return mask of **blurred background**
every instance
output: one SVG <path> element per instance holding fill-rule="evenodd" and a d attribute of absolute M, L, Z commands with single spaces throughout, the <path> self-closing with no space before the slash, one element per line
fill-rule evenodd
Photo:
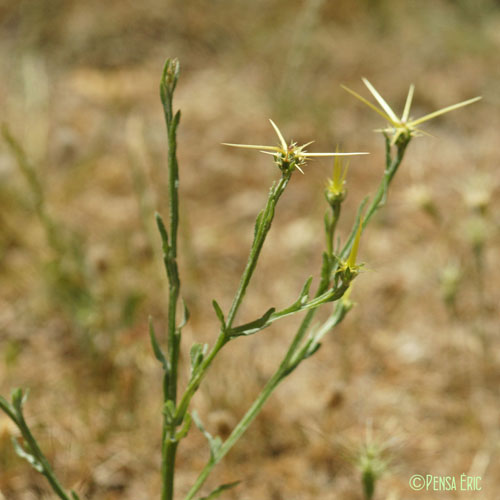
<path fill-rule="evenodd" d="M 483 101 L 429 122 L 424 129 L 434 136 L 413 139 L 385 206 L 364 234 L 359 255 L 366 269 L 356 280 L 351 299 L 357 304 L 342 324 L 326 338 L 320 351 L 280 386 L 253 426 L 216 470 L 206 487 L 239 480 L 243 483 L 224 498 L 247 500 L 363 500 L 359 464 L 369 454 L 382 470 L 374 499 L 467 498 L 497 499 L 500 486 L 499 434 L 500 358 L 498 303 L 499 186 L 500 72 L 500 2 L 492 0 L 287 0 L 249 1 L 153 0 L 131 1 L 3 0 L 0 4 L 0 120 L 9 126 L 11 140 L 0 142 L 0 393 L 6 397 L 13 386 L 31 388 L 26 415 L 63 484 L 94 500 L 138 500 L 159 497 L 161 371 L 148 345 L 147 318 L 151 313 L 159 333 L 165 330 L 167 292 L 153 216 L 155 209 L 167 217 L 166 140 L 157 86 L 166 57 L 179 57 L 182 68 L 175 105 L 183 111 L 179 137 L 181 190 L 180 265 L 184 297 L 193 316 L 184 330 L 184 362 L 192 341 L 212 343 L 218 331 L 210 300 L 228 308 L 247 258 L 255 218 L 278 171 L 267 157 L 250 151 L 224 149 L 220 142 L 275 144 L 276 137 L 267 119 L 274 118 L 286 137 L 304 143 L 315 139 L 314 151 L 371 151 L 370 156 L 351 159 L 340 236 L 346 237 L 362 197 L 375 191 L 384 169 L 384 138 L 372 131 L 382 126 L 381 118 L 341 89 L 340 83 L 368 96 L 360 77 L 367 77 L 400 114 L 410 83 L 416 84 L 413 117 L 482 94 Z M 247 321 L 271 306 L 282 307 L 294 300 L 307 276 L 318 276 L 323 242 L 324 187 L 332 162 L 318 159 L 308 165 L 305 176 L 295 175 L 283 198 L 240 318 Z M 277 365 L 297 324 L 297 317 L 226 347 L 193 402 L 211 433 L 226 436 Z M 43 478 L 15 455 L 9 438 L 17 432 L 0 414 L 0 499 L 29 500 L 54 498 Z M 209 455 L 203 436 L 194 428 L 179 450 L 178 499 L 188 490 Z M 463 473 L 482 477 L 482 492 L 413 492 L 407 480 L 416 473 L 459 477 Z"/>

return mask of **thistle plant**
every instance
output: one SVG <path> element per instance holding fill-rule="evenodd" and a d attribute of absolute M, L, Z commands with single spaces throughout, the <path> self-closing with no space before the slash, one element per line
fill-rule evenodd
<path fill-rule="evenodd" d="M 320 348 L 323 338 L 343 320 L 353 305 L 349 298 L 350 290 L 362 267 L 357 260 L 362 233 L 374 215 L 384 204 L 391 183 L 402 161 L 409 142 L 419 131 L 415 126 L 435 116 L 475 101 L 471 100 L 431 114 L 419 120 L 408 120 L 413 91 L 412 87 L 400 122 L 372 86 L 368 87 L 380 105 L 381 110 L 354 92 L 349 91 L 389 121 L 391 128 L 383 130 L 386 150 L 386 165 L 379 187 L 371 202 L 366 197 L 360 205 L 350 233 L 341 246 L 336 230 L 346 195 L 347 165 L 342 165 L 342 157 L 363 154 L 339 152 L 309 153 L 306 149 L 311 143 L 299 146 L 293 141 L 287 141 L 275 123 L 270 121 L 278 138 L 278 146 L 227 144 L 234 147 L 254 149 L 270 155 L 279 173 L 279 179 L 272 184 L 264 207 L 257 216 L 248 259 L 229 309 L 226 314 L 215 299 L 212 303 L 219 325 L 219 331 L 212 345 L 195 343 L 190 349 L 190 372 L 187 384 L 181 393 L 179 384 L 182 331 L 189 319 L 189 311 L 181 296 L 181 284 L 178 265 L 179 190 L 179 167 L 177 159 L 177 131 L 180 121 L 180 111 L 174 111 L 173 98 L 179 75 L 179 62 L 175 59 L 168 59 L 161 78 L 160 94 L 163 107 L 168 139 L 169 217 L 168 225 L 158 213 L 156 220 L 162 244 L 163 260 L 168 280 L 167 331 L 159 337 L 150 319 L 149 330 L 153 352 L 163 371 L 163 420 L 161 440 L 161 453 L 162 500 L 173 500 L 176 456 L 180 442 L 190 433 L 192 421 L 208 440 L 209 458 L 183 500 L 191 500 L 195 498 L 213 470 L 246 431 L 279 384 Z M 325 247 L 316 291 L 312 291 L 313 277 L 307 278 L 295 301 L 283 309 L 269 308 L 255 319 L 245 323 L 238 323 L 237 318 L 257 265 L 264 243 L 272 225 L 277 206 L 296 170 L 303 173 L 309 159 L 315 157 L 334 157 L 333 175 L 326 185 Z M 237 338 L 257 334 L 282 318 L 302 313 L 303 317 L 275 370 L 247 411 L 225 439 L 211 435 L 191 405 L 192 399 L 220 351 Z M 22 409 L 25 398 L 20 390 L 15 390 L 11 404 L 1 397 L 0 406 L 21 431 L 25 445 L 17 444 L 17 452 L 45 476 L 59 498 L 77 500 L 78 496 L 73 492 L 68 493 L 60 486 L 23 417 Z M 313 319 L 321 305 L 330 308 L 328 317 L 313 327 Z M 238 483 L 222 484 L 202 499 L 212 499 Z"/>
<path fill-rule="evenodd" d="M 376 100 L 379 106 L 378 107 L 354 91 L 343 85 L 344 89 L 369 107 L 385 119 L 389 125 L 387 128 L 378 130 L 391 137 L 391 145 L 395 145 L 399 142 L 407 142 L 413 137 L 430 134 L 419 128 L 417 126 L 439 116 L 468 105 L 478 101 L 482 97 L 477 97 L 454 104 L 425 115 L 417 119 L 411 119 L 410 112 L 414 94 L 414 84 L 410 85 L 403 112 L 400 119 L 389 105 L 367 79 L 363 77 L 362 81 Z"/>

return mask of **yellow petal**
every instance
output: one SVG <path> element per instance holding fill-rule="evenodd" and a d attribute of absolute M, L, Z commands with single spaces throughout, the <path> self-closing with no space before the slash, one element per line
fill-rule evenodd
<path fill-rule="evenodd" d="M 230 143 L 222 143 L 222 145 L 226 145 L 226 146 L 242 148 L 251 149 L 256 149 L 260 150 L 264 149 L 264 150 L 280 152 L 281 150 L 282 149 L 274 146 L 253 145 L 234 144 Z"/>
<path fill-rule="evenodd" d="M 368 152 L 352 152 L 350 153 L 305 153 L 301 154 L 301 156 L 308 157 L 314 157 L 327 156 L 331 157 L 338 156 L 345 156 L 360 155 L 371 154 Z"/>
<path fill-rule="evenodd" d="M 311 141 L 297 148 L 300 152 L 301 151 L 308 146 L 314 143 L 316 141 Z"/>
<path fill-rule="evenodd" d="M 408 120 L 414 92 L 414 86 L 415 85 L 411 84 L 409 90 L 404 109 L 401 121 L 404 123 Z"/>
<path fill-rule="evenodd" d="M 287 147 L 287 144 L 281 132 L 275 123 L 271 119 L 269 120 L 274 129 L 277 134 L 283 149 L 285 152 L 288 148 Z"/>
<path fill-rule="evenodd" d="M 476 97 L 450 106 L 441 109 L 432 113 L 426 115 L 420 118 L 409 123 L 410 126 L 412 127 L 434 118 L 441 115 L 462 107 L 466 106 L 475 102 L 479 101 L 483 97 Z"/>
<path fill-rule="evenodd" d="M 395 124 L 399 122 L 398 118 L 392 109 L 388 104 L 382 97 L 378 92 L 366 78 L 362 78 L 363 83 L 364 83 L 383 109 Z"/>
<path fill-rule="evenodd" d="M 417 133 L 428 137 L 434 138 L 436 137 L 432 134 L 431 134 L 428 132 L 418 128 L 412 128 L 412 131 L 417 132 Z"/>
<path fill-rule="evenodd" d="M 373 110 L 394 126 L 396 126 L 398 123 L 395 122 L 384 112 L 370 102 L 359 94 L 354 91 L 343 85 L 341 85 L 341 87 L 355 97 Z"/>

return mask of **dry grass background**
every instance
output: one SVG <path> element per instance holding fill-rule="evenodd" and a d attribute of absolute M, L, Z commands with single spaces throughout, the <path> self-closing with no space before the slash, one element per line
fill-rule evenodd
<path fill-rule="evenodd" d="M 498 305 L 499 179 L 498 171 L 500 8 L 498 2 L 483 0 L 399 2 L 395 0 L 184 1 L 4 0 L 0 5 L 0 116 L 23 144 L 44 185 L 49 213 L 78 240 L 86 271 L 75 282 L 92 290 L 94 303 L 75 304 L 62 283 L 54 285 L 49 263 L 53 257 L 32 204 L 32 195 L 4 142 L 0 147 L 0 393 L 6 395 L 14 385 L 31 388 L 27 415 L 63 483 L 96 500 L 142 500 L 159 496 L 160 370 L 151 353 L 145 324 L 152 313 L 160 329 L 165 322 L 166 289 L 151 214 L 154 209 L 167 214 L 164 128 L 157 89 L 164 58 L 177 55 L 183 67 L 176 100 L 183 113 L 179 137 L 182 225 L 181 230 L 183 293 L 192 313 L 183 344 L 214 340 L 217 326 L 209 303 L 214 297 L 227 308 L 246 260 L 254 219 L 276 174 L 267 157 L 223 149 L 221 142 L 268 143 L 275 140 L 267 119 L 271 117 L 298 143 L 315 138 L 317 150 L 329 150 L 338 143 L 347 150 L 369 150 L 372 155 L 351 161 L 342 235 L 349 227 L 360 199 L 375 188 L 383 169 L 383 141 L 371 130 L 381 125 L 379 119 L 340 89 L 340 82 L 359 90 L 366 75 L 389 101 L 401 109 L 409 83 L 416 83 L 415 116 L 481 94 L 482 102 L 433 122 L 427 129 L 437 137 L 413 140 L 387 203 L 363 238 L 361 254 L 369 269 L 357 279 L 353 297 L 358 305 L 317 354 L 282 385 L 251 429 L 219 467 L 210 484 L 241 479 L 243 483 L 225 497 L 243 500 L 362 499 L 359 474 L 352 462 L 371 426 L 376 439 L 387 444 L 391 465 L 379 484 L 376 499 L 449 498 L 497 499 L 500 486 L 499 434 L 500 358 Z M 323 187 L 331 165 L 320 160 L 309 166 L 305 176 L 296 175 L 282 201 L 243 313 L 246 318 L 294 299 L 306 276 L 317 273 L 322 245 Z M 230 345 L 218 360 L 194 403 L 211 431 L 223 435 L 244 412 L 284 350 L 295 323 L 291 320 Z M 9 500 L 53 499 L 44 480 L 13 454 L 9 438 L 13 430 L 0 415 L 0 497 Z M 464 472 L 482 476 L 482 492 L 412 492 L 407 480 L 414 473 L 457 476 Z M 178 485 L 180 499 L 203 464 L 207 453 L 203 437 L 194 429 L 180 450 Z M 444 269 L 452 279 L 453 266 L 462 269 L 454 308 L 447 307 L 442 298 Z M 471 241 L 484 236 L 483 295 Z M 483 214 L 474 214 L 470 207 L 472 196 L 487 201 Z M 90 325 L 98 346 L 90 348 L 80 332 Z"/>

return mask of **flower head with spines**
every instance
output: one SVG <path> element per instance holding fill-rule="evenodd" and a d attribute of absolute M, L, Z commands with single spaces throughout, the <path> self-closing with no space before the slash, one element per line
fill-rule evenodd
<path fill-rule="evenodd" d="M 391 145 L 402 143 L 407 143 L 413 137 L 424 135 L 431 135 L 426 132 L 416 127 L 423 123 L 446 113 L 473 103 L 478 101 L 483 97 L 477 97 L 451 105 L 423 116 L 417 119 L 410 119 L 410 110 L 414 93 L 414 84 L 410 85 L 402 116 L 399 118 L 393 110 L 374 87 L 366 78 L 362 78 L 363 82 L 377 102 L 379 107 L 369 101 L 356 92 L 343 85 L 342 88 L 358 99 L 385 119 L 389 123 L 389 127 L 376 130 L 383 133 L 387 136 L 391 136 Z"/>
<path fill-rule="evenodd" d="M 260 150 L 261 153 L 272 155 L 276 163 L 282 172 L 289 173 L 296 169 L 303 173 L 302 169 L 305 165 L 308 159 L 316 157 L 326 157 L 347 156 L 365 154 L 369 154 L 365 152 L 341 153 L 337 152 L 321 153 L 308 153 L 305 148 L 315 141 L 312 141 L 300 146 L 295 142 L 291 141 L 288 145 L 281 132 L 273 120 L 269 120 L 277 135 L 279 140 L 279 146 L 249 145 L 239 144 L 223 143 L 223 145 L 235 147 Z"/>

